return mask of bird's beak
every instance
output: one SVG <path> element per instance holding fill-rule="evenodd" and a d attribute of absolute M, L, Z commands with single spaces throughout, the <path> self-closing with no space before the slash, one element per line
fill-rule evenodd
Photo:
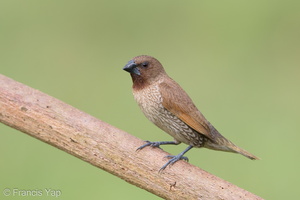
<path fill-rule="evenodd" d="M 135 64 L 134 60 L 130 60 L 124 67 L 123 70 L 128 71 L 126 72 L 133 73 L 139 75 L 141 75 L 139 69 L 137 67 L 136 62 Z"/>

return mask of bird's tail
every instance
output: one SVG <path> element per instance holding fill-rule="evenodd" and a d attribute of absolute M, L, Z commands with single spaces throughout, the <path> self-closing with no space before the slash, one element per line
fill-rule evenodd
<path fill-rule="evenodd" d="M 212 141 L 208 140 L 205 144 L 205 147 L 211 149 L 223 151 L 238 153 L 252 160 L 259 160 L 259 158 L 245 150 L 237 146 L 230 141 L 228 140 L 224 137 L 210 124 L 210 126 L 211 132 L 214 137 L 214 141 Z"/>
<path fill-rule="evenodd" d="M 259 160 L 259 158 L 245 150 L 235 145 L 231 142 L 229 142 L 233 144 L 231 145 L 230 146 L 230 147 L 233 151 L 242 155 L 252 160 Z"/>
<path fill-rule="evenodd" d="M 217 143 L 215 142 L 208 141 L 206 142 L 204 147 L 215 150 L 231 152 L 238 153 L 252 160 L 259 160 L 259 158 L 245 150 L 235 145 L 230 141 L 223 137 L 221 138 L 217 138 Z"/>

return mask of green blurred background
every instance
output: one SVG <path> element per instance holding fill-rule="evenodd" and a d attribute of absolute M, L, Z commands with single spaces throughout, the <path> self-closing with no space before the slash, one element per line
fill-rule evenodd
<path fill-rule="evenodd" d="M 161 61 L 169 75 L 179 83 L 190 95 L 198 107 L 211 123 L 225 136 L 237 144 L 261 158 L 261 161 L 251 161 L 239 155 L 202 149 L 194 149 L 187 154 L 191 163 L 228 181 L 267 199 L 295 199 L 300 197 L 299 187 L 300 151 L 299 143 L 300 61 L 300 1 L 237 1 L 185 1 L 173 0 L 157 1 L 118 1 L 32 0 L 1 0 L 0 5 L 0 73 L 55 97 L 79 109 L 130 133 L 144 140 L 170 140 L 171 138 L 153 125 L 143 116 L 133 98 L 131 91 L 131 77 L 121 69 L 132 57 L 143 54 L 152 55 Z M 0 123 L 0 199 L 35 199 L 31 197 L 5 197 L 1 192 L 6 188 L 14 188 L 30 190 L 51 188 L 63 192 L 59 199 L 159 199 L 159 198 L 93 166 L 9 127 Z M 186 144 L 174 147 L 165 147 L 165 151 L 176 154 L 185 149 Z M 55 199 L 44 194 L 41 199 Z"/>

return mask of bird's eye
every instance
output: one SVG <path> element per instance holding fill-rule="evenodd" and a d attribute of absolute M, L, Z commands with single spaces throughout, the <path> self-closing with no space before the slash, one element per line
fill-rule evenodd
<path fill-rule="evenodd" d="M 143 61 L 142 66 L 146 68 L 147 66 L 148 68 L 149 63 L 148 62 L 144 62 Z"/>

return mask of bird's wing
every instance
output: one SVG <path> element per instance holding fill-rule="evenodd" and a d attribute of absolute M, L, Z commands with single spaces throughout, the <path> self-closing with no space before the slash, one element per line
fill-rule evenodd
<path fill-rule="evenodd" d="M 173 79 L 168 79 L 161 83 L 160 83 L 159 87 L 162 97 L 162 103 L 165 108 L 184 122 L 193 129 L 205 136 L 213 140 L 213 135 L 211 135 L 207 120 L 205 118 L 201 113 L 196 107 L 189 96 L 187 94 Z"/>

